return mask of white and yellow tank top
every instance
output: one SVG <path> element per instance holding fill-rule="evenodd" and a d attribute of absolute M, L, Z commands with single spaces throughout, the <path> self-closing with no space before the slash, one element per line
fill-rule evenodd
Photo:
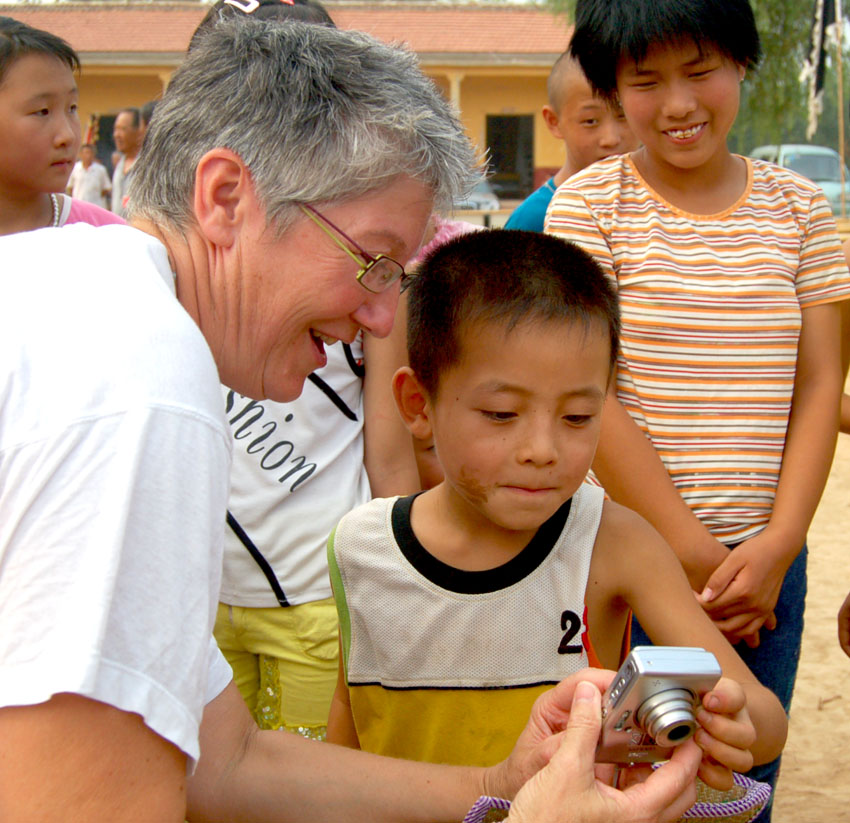
<path fill-rule="evenodd" d="M 344 662 L 354 720 L 362 749 L 385 755 L 451 764 L 490 765 L 507 757 L 525 724 L 535 698 L 568 675 L 598 663 L 589 643 L 583 598 L 603 504 L 602 490 L 585 484 L 539 530 L 527 546 L 507 564 L 487 571 L 463 571 L 444 564 L 424 549 L 410 527 L 410 513 L 415 497 L 372 500 L 345 516 L 329 540 L 329 564 L 340 620 Z"/>

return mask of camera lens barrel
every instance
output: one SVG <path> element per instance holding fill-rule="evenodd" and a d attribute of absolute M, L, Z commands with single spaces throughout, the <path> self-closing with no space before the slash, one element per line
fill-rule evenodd
<path fill-rule="evenodd" d="M 689 739 L 694 734 L 697 725 L 694 714 L 694 705 L 695 695 L 688 689 L 678 688 L 660 691 L 645 700 L 638 708 L 635 714 L 635 720 L 638 726 L 652 737 L 659 745 L 667 747 L 677 746 Z"/>

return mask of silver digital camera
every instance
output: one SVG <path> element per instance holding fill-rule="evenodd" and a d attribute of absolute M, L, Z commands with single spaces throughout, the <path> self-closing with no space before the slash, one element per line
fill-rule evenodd
<path fill-rule="evenodd" d="M 597 762 L 624 764 L 645 763 L 668 759 L 672 754 L 673 748 L 689 739 L 696 730 L 695 709 L 704 694 L 711 690 L 721 676 L 721 669 L 714 655 L 701 648 L 690 647 L 638 646 L 633 649 L 602 697 L 602 729 L 596 755 Z"/>

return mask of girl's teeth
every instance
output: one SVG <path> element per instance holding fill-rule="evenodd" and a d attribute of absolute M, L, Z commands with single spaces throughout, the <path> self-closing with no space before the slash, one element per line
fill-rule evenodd
<path fill-rule="evenodd" d="M 693 136 L 698 132 L 700 128 L 699 126 L 695 126 L 686 130 L 670 130 L 669 134 L 675 138 L 680 139 L 685 139 L 689 138 Z"/>

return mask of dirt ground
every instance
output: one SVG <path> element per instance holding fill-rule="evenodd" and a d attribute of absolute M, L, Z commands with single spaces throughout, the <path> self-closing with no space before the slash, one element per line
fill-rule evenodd
<path fill-rule="evenodd" d="M 829 481 L 809 534 L 808 590 L 801 662 L 791 710 L 789 739 L 785 748 L 773 815 L 773 823 L 835 823 L 850 819 L 850 659 L 843 654 L 837 642 L 836 614 L 850 587 L 850 435 L 840 435 Z"/>

